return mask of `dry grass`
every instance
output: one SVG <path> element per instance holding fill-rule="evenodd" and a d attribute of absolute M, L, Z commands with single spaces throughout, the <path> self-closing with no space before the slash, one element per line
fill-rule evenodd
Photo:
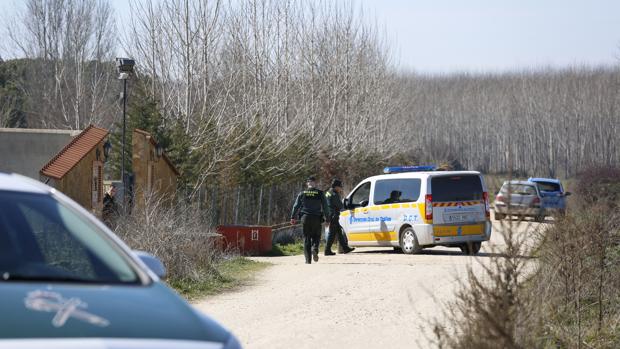
<path fill-rule="evenodd" d="M 505 249 L 502 257 L 496 258 L 480 273 L 471 268 L 456 301 L 447 306 L 446 321 L 436 322 L 434 328 L 436 343 L 439 348 L 619 348 L 620 343 L 620 215 L 618 211 L 620 194 L 620 171 L 616 169 L 595 169 L 579 177 L 575 182 L 576 194 L 567 216 L 561 217 L 541 231 L 534 251 L 529 249 L 525 242 L 517 236 L 509 223 L 504 227 Z M 528 265 L 527 259 L 521 257 L 524 252 L 536 257 L 533 264 Z"/>
<path fill-rule="evenodd" d="M 181 279 L 177 278 L 169 281 L 170 286 L 176 289 L 179 293 L 190 301 L 202 298 L 202 297 L 215 294 L 226 291 L 232 290 L 245 285 L 252 280 L 255 273 L 267 267 L 269 263 L 258 262 L 245 258 L 237 256 L 218 262 L 215 267 L 218 272 L 197 280 L 195 279 Z"/>
<path fill-rule="evenodd" d="M 113 223 L 114 230 L 132 249 L 143 250 L 156 256 L 163 262 L 167 269 L 169 280 L 181 279 L 186 280 L 199 280 L 219 274 L 216 265 L 224 258 L 221 249 L 217 248 L 218 238 L 213 229 L 201 219 L 202 215 L 194 206 L 177 203 L 174 207 L 170 207 L 163 201 L 153 195 L 145 195 L 145 204 L 142 208 L 133 210 L 130 215 L 121 215 Z"/>
<path fill-rule="evenodd" d="M 497 251 L 502 257 L 496 257 L 488 264 L 479 263 L 480 269 L 469 266 L 467 276 L 463 282 L 454 302 L 447 304 L 446 309 L 446 320 L 436 321 L 434 325 L 434 332 L 437 346 L 442 348 L 522 348 L 520 339 L 525 338 L 525 324 L 530 320 L 527 312 L 522 311 L 529 308 L 532 300 L 526 288 L 525 281 L 531 271 L 528 265 L 532 261 L 525 257 L 529 252 L 524 240 L 524 235 L 516 235 L 514 227 L 516 221 L 504 220 L 502 233 L 505 243 L 504 249 Z"/>
<path fill-rule="evenodd" d="M 618 232 L 620 225 L 618 213 L 610 210 L 606 207 L 597 205 L 585 211 L 578 211 L 568 215 L 549 228 L 538 253 L 540 257 L 538 273 L 529 286 L 532 293 L 538 295 L 536 305 L 531 311 L 541 326 L 530 329 L 537 335 L 540 344 L 567 347 L 578 347 L 617 348 L 620 344 L 620 248 Z"/>
<path fill-rule="evenodd" d="M 260 263 L 241 257 L 234 251 L 222 251 L 220 237 L 208 223 L 208 215 L 196 207 L 179 201 L 172 206 L 167 201 L 152 195 L 145 195 L 145 203 L 141 208 L 135 209 L 130 214 L 114 215 L 108 222 L 119 236 L 133 249 L 145 251 L 159 258 L 167 269 L 166 282 L 184 297 L 191 300 L 233 289 L 243 285 L 251 279 L 254 273 L 266 267 L 268 263 Z"/>

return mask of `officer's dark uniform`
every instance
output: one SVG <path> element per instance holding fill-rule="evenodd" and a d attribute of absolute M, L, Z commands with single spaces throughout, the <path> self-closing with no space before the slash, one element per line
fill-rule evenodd
<path fill-rule="evenodd" d="M 353 249 L 349 247 L 339 222 L 340 213 L 344 207 L 340 196 L 334 188 L 336 186 L 342 187 L 342 182 L 339 180 L 334 180 L 330 189 L 325 194 L 331 214 L 329 222 L 329 234 L 325 248 L 325 255 L 331 255 L 335 254 L 331 251 L 331 247 L 336 237 L 338 238 L 339 245 L 338 249 L 339 253 L 347 253 L 352 251 Z"/>
<path fill-rule="evenodd" d="M 303 226 L 304 244 L 304 252 L 306 263 L 311 263 L 311 257 L 314 257 L 315 262 L 318 261 L 318 253 L 321 236 L 321 232 L 323 217 L 330 218 L 330 212 L 324 193 L 316 188 L 309 188 L 299 193 L 292 210 L 291 219 L 295 219 L 301 215 L 301 222 Z M 314 179 L 309 177 L 309 181 Z"/>

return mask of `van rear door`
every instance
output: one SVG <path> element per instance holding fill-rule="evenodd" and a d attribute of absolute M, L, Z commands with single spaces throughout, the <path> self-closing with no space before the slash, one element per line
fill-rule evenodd
<path fill-rule="evenodd" d="M 431 180 L 431 191 L 433 206 L 433 224 L 458 225 L 456 226 L 480 223 L 484 223 L 486 219 L 485 210 L 485 205 L 483 195 L 484 190 L 482 180 L 479 174 L 452 174 L 446 175 L 433 176 Z M 458 227 L 455 235 L 464 235 L 469 234 Z M 473 234 L 480 234 L 479 229 L 464 229 Z"/>

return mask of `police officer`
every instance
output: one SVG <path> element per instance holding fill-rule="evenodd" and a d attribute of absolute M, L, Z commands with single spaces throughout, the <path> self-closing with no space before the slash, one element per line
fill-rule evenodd
<path fill-rule="evenodd" d="M 336 237 L 338 238 L 339 244 L 339 253 L 348 253 L 354 250 L 354 248 L 350 248 L 346 240 L 339 222 L 340 213 L 343 207 L 343 204 L 340 195 L 343 193 L 342 182 L 335 178 L 332 182 L 331 187 L 325 194 L 331 214 L 329 222 L 329 235 L 328 235 L 324 253 L 327 256 L 336 254 L 330 249 Z"/>
<path fill-rule="evenodd" d="M 303 226 L 304 244 L 304 253 L 306 264 L 311 264 L 311 258 L 318 262 L 318 257 L 319 245 L 321 237 L 322 222 L 326 219 L 330 217 L 330 211 L 324 193 L 320 190 L 316 188 L 316 178 L 311 176 L 306 181 L 307 189 L 300 192 L 295 201 L 291 215 L 291 224 L 296 224 L 296 218 L 301 215 L 301 222 Z"/>

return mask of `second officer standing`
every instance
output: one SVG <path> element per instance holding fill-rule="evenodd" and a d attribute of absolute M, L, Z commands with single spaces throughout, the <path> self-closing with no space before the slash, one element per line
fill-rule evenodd
<path fill-rule="evenodd" d="M 334 179 L 332 182 L 331 188 L 325 193 L 331 214 L 329 222 L 329 231 L 324 252 L 326 256 L 335 255 L 331 248 L 336 238 L 338 239 L 339 247 L 339 253 L 348 253 L 354 250 L 354 248 L 349 247 L 339 222 L 340 213 L 344 207 L 340 196 L 343 192 L 342 183 L 339 179 Z"/>

